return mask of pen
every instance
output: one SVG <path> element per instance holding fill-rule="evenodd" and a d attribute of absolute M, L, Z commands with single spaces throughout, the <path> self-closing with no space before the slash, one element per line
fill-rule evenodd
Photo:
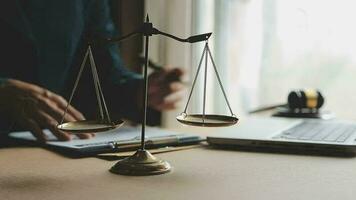
<path fill-rule="evenodd" d="M 114 148 L 118 148 L 123 149 L 128 148 L 139 147 L 141 142 L 140 139 L 138 139 L 134 138 L 134 139 L 119 141 L 102 142 L 85 144 L 76 145 L 77 147 L 86 148 L 110 148 L 108 149 Z M 179 140 L 177 136 L 173 135 L 172 136 L 158 137 L 152 137 L 148 139 L 144 142 L 148 145 L 170 144 L 178 144 Z"/>
<path fill-rule="evenodd" d="M 176 147 L 171 146 L 167 146 L 150 150 L 150 153 L 155 154 L 170 152 L 185 150 L 189 149 L 202 147 L 203 146 L 199 144 L 197 145 L 192 145 Z M 114 160 L 121 159 L 132 155 L 136 152 L 134 151 L 127 151 L 123 152 L 120 152 L 104 153 L 97 155 L 100 158 L 108 159 L 110 160 Z"/>
<path fill-rule="evenodd" d="M 154 137 L 150 138 L 145 141 L 146 146 L 149 147 L 165 145 L 178 145 L 179 143 L 179 139 L 178 137 L 174 135 L 175 136 L 159 137 Z M 126 141 L 114 142 L 114 144 L 115 148 L 120 150 L 127 149 L 132 149 L 140 147 L 141 143 L 141 141 L 139 140 L 128 140 L 130 141 Z"/>
<path fill-rule="evenodd" d="M 106 151 L 115 149 L 115 146 L 113 142 L 108 142 L 110 143 L 99 143 L 101 144 L 96 143 L 80 145 L 77 145 L 75 146 L 80 147 L 80 151 L 85 152 L 91 152 Z"/>
<path fill-rule="evenodd" d="M 81 148 L 81 150 L 86 151 L 103 151 L 114 150 L 123 151 L 135 149 L 139 148 L 142 142 L 138 139 L 134 138 L 134 139 L 119 141 L 101 142 L 88 144 L 84 144 L 76 145 L 76 146 Z M 151 137 L 147 139 L 146 139 L 145 143 L 148 149 L 149 148 L 167 146 L 176 146 L 182 144 L 196 143 L 197 142 L 203 141 L 205 140 L 197 136 L 184 136 L 170 135 L 172 136 L 156 137 Z"/>
<path fill-rule="evenodd" d="M 167 81 L 170 82 L 175 81 L 179 81 L 183 83 L 180 79 L 181 72 L 177 72 L 173 73 L 170 73 L 166 78 Z M 158 64 L 157 64 L 150 59 L 148 59 L 148 64 L 149 68 L 153 69 L 155 71 L 160 71 L 164 69 L 164 67 Z M 145 58 L 143 57 L 139 57 L 140 62 L 143 64 L 145 63 Z M 187 84 L 189 83 L 184 83 Z"/>

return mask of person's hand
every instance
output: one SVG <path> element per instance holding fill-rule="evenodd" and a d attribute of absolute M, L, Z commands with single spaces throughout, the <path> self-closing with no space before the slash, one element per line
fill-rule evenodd
<path fill-rule="evenodd" d="M 148 95 L 149 97 L 148 102 L 148 106 L 159 111 L 168 110 L 176 108 L 178 102 L 182 99 L 184 94 L 183 92 L 184 86 L 180 79 L 183 74 L 184 74 L 182 70 L 178 68 L 171 69 L 163 69 L 159 71 L 154 72 L 149 76 Z"/>
<path fill-rule="evenodd" d="M 68 102 L 62 97 L 36 85 L 17 80 L 9 79 L 4 85 L 0 87 L 0 110 L 5 111 L 5 113 L 10 115 L 16 122 L 16 128 L 18 128 L 31 131 L 38 141 L 45 142 L 47 138 L 41 129 L 48 129 L 60 140 L 70 140 L 71 136 L 70 134 L 57 129 L 57 125 L 61 120 Z M 70 106 L 64 120 L 65 122 L 83 120 L 84 116 L 77 110 L 74 107 Z M 86 134 L 78 134 L 78 138 L 85 139 L 94 136 L 93 134 L 88 133 Z"/>

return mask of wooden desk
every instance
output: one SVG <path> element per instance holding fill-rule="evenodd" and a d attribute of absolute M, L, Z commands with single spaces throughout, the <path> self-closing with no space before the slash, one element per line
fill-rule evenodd
<path fill-rule="evenodd" d="M 240 200 L 267 199 L 277 200 L 282 199 L 356 199 L 356 158 L 338 158 L 262 153 L 256 153 L 233 151 L 214 150 L 202 148 L 168 153 L 158 155 L 171 163 L 174 168 L 173 172 L 164 175 L 140 177 L 131 177 L 112 174 L 107 170 L 116 162 L 102 160 L 95 158 L 70 159 L 44 149 L 35 148 L 0 148 L 0 200 L 24 199 L 28 200 L 53 199 L 82 199 L 86 200 L 97 199 L 103 200 L 112 199 L 146 199 L 150 200 L 159 199 L 236 199 Z"/>

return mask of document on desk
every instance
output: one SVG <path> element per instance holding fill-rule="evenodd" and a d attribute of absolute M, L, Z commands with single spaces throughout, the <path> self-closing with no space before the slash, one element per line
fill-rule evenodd
<path fill-rule="evenodd" d="M 82 155 L 93 155 L 101 153 L 114 152 L 120 152 L 134 150 L 138 149 L 140 146 L 141 132 L 141 128 L 135 127 L 122 127 L 122 128 L 101 133 L 96 134 L 96 136 L 90 139 L 79 139 L 75 137 L 70 141 L 58 141 L 49 130 L 43 130 L 48 137 L 47 147 L 53 148 L 60 151 Z M 174 132 L 168 130 L 150 127 L 146 127 L 146 148 L 152 148 L 170 146 L 176 146 L 194 144 L 196 144 L 206 139 L 199 136 Z M 27 132 L 13 132 L 9 134 L 10 138 L 34 142 L 35 140 L 31 133 L 26 131 Z"/>

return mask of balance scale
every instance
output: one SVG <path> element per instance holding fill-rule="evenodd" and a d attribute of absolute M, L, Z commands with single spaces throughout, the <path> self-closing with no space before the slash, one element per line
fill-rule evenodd
<path fill-rule="evenodd" d="M 149 38 L 153 35 L 162 35 L 171 38 L 180 42 L 193 43 L 206 41 L 192 85 L 184 111 L 176 118 L 180 123 L 191 126 L 210 127 L 221 127 L 235 125 L 239 119 L 233 113 L 219 75 L 208 44 L 208 40 L 213 33 L 208 33 L 192 36 L 186 39 L 183 39 L 167 33 L 162 32 L 152 26 L 154 25 L 149 22 L 149 18 L 147 14 L 146 20 L 139 29 L 122 37 L 101 39 L 89 43 L 88 47 L 83 60 L 73 88 L 66 108 L 61 121 L 57 128 L 63 131 L 75 134 L 82 133 L 98 133 L 119 128 L 124 122 L 122 119 L 116 120 L 111 119 L 106 105 L 104 96 L 101 87 L 95 63 L 91 46 L 94 45 L 100 45 L 109 43 L 120 42 L 130 37 L 137 35 L 143 35 L 145 38 L 145 58 L 144 75 L 143 106 L 144 110 L 143 115 L 141 135 L 141 146 L 133 155 L 117 162 L 109 171 L 116 174 L 137 176 L 144 175 L 153 175 L 166 173 L 171 170 L 171 165 L 167 162 L 152 155 L 149 151 L 145 149 L 145 132 L 147 113 L 147 108 L 148 96 L 147 92 L 148 84 L 148 77 L 147 73 L 148 65 L 148 56 Z M 83 70 L 88 59 L 91 67 L 95 89 L 99 110 L 100 118 L 95 120 L 86 120 L 70 122 L 64 122 L 64 119 L 72 100 L 82 74 Z M 206 114 L 205 110 L 206 98 L 207 75 L 208 59 L 210 59 L 219 84 L 231 115 L 226 115 Z M 201 71 L 203 60 L 204 61 L 204 77 L 203 112 L 200 114 L 188 114 L 187 109 L 192 96 L 199 73 Z"/>

